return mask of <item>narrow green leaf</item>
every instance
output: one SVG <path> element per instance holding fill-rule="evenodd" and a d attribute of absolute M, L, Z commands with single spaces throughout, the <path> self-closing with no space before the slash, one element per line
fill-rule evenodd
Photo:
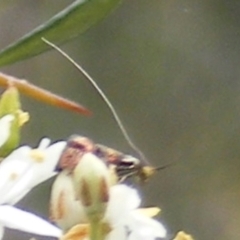
<path fill-rule="evenodd" d="M 62 11 L 57 14 L 49 20 L 32 31 L 21 38 L 16 42 L 10 45 L 4 49 L 0 52 L 0 66 L 11 64 L 18 61 L 32 57 L 50 49 L 50 47 L 40 39 L 43 37 L 52 42 L 56 44 L 60 44 L 65 42 L 71 39 L 84 32 L 88 29 L 93 25 L 101 20 L 119 4 L 122 0 L 77 0 Z"/>

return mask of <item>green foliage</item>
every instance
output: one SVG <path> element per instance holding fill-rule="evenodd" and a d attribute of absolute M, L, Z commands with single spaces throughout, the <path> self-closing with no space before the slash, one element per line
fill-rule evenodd
<path fill-rule="evenodd" d="M 119 4 L 122 0 L 77 0 L 66 8 L 62 11 L 57 14 L 49 20 L 32 31 L 24 36 L 20 39 L 7 47 L 0 52 L 0 66 L 11 64 L 18 61 L 32 57 L 41 53 L 45 51 L 49 50 L 50 47 L 45 44 L 42 40 L 43 37 L 52 42 L 56 44 L 61 44 L 75 37 L 89 29 L 93 25 L 101 20 Z"/>

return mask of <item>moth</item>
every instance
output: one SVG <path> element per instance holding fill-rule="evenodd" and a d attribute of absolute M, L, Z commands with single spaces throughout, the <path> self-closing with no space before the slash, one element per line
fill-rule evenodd
<path fill-rule="evenodd" d="M 81 159 L 84 154 L 90 152 L 92 153 L 105 162 L 107 166 L 113 170 L 119 182 L 123 182 L 131 177 L 134 177 L 141 182 L 145 182 L 149 177 L 153 175 L 155 171 L 160 168 L 155 168 L 145 164 L 140 160 L 132 156 L 128 155 L 109 147 L 99 144 L 95 143 L 90 139 L 86 137 L 77 135 L 73 135 L 68 139 L 67 144 L 60 157 L 57 169 L 59 171 L 66 169 L 72 171 Z"/>

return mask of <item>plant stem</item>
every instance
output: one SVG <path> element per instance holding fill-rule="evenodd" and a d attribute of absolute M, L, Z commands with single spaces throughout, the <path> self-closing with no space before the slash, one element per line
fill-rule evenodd
<path fill-rule="evenodd" d="M 103 229 L 103 225 L 101 221 L 97 220 L 92 220 L 90 223 L 90 240 L 104 240 L 105 235 Z"/>

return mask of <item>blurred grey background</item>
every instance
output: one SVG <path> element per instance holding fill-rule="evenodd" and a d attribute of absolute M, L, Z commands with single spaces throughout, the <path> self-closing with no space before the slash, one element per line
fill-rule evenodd
<path fill-rule="evenodd" d="M 160 218 L 167 228 L 170 239 L 179 230 L 184 230 L 191 234 L 198 240 L 235 240 L 240 238 L 240 99 L 240 2 L 236 0 L 221 1 L 203 0 L 199 1 L 181 0 L 125 0 L 119 8 L 102 22 L 83 35 L 62 47 L 93 76 L 111 100 L 136 144 L 140 147 L 152 164 L 158 166 L 177 161 L 177 164 L 157 174 L 142 188 L 143 204 L 160 206 L 162 210 Z M 52 51 L 31 59 L 1 69 L 1 71 L 26 79 L 36 84 L 84 104 L 94 112 L 94 116 L 90 118 L 42 104 L 26 97 L 22 97 L 24 108 L 31 113 L 31 121 L 24 128 L 22 142 L 35 146 L 42 136 L 49 136 L 52 140 L 65 139 L 70 135 L 76 133 L 90 137 L 95 141 L 134 155 L 124 139 L 106 106 L 93 89 L 75 69 L 56 52 Z M 1 0 L 0 5 L 0 49 L 4 47 L 43 22 L 73 1 L 66 0 Z M 46 217 L 48 209 L 47 205 L 50 189 L 50 182 L 40 185 L 17 205 Z M 29 239 L 31 235 L 9 231 L 4 239 Z"/>

